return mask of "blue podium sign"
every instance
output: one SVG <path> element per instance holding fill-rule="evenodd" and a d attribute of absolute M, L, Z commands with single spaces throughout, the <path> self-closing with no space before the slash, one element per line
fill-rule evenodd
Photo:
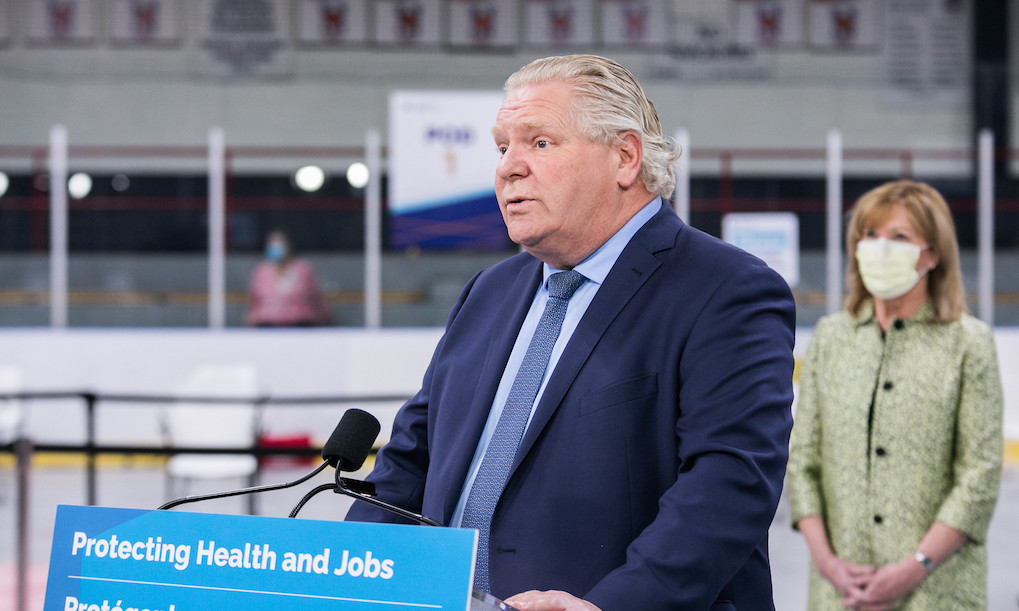
<path fill-rule="evenodd" d="M 248 611 L 367 610 L 468 610 L 470 602 L 476 534 L 474 530 L 195 513 L 60 505 L 57 510 L 44 607 L 45 611 L 201 611 L 211 609 L 244 609 Z"/>

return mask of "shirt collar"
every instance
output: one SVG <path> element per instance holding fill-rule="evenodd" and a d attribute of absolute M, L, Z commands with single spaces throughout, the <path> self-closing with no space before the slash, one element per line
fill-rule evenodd
<path fill-rule="evenodd" d="M 647 204 L 629 219 L 630 220 L 600 247 L 574 268 L 589 280 L 599 285 L 603 283 L 609 272 L 623 250 L 638 230 L 658 212 L 662 205 L 661 197 L 656 197 Z M 549 276 L 562 270 L 553 267 L 546 263 L 543 266 L 543 287 L 546 283 Z"/>
<path fill-rule="evenodd" d="M 859 313 L 855 318 L 855 322 L 857 327 L 869 324 L 878 324 L 875 317 L 873 300 L 869 299 L 862 303 L 859 309 Z M 934 318 L 934 310 L 933 303 L 928 297 L 917 312 L 911 319 L 902 319 L 908 323 L 925 323 Z"/>

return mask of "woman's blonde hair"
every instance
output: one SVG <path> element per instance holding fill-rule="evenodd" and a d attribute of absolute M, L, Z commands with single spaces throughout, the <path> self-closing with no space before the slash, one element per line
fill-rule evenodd
<path fill-rule="evenodd" d="M 572 110 L 573 123 L 593 141 L 608 144 L 614 142 L 622 133 L 633 130 L 640 135 L 643 147 L 643 156 L 640 177 L 647 190 L 666 199 L 670 198 L 675 187 L 675 177 L 672 165 L 681 155 L 674 140 L 663 135 L 661 124 L 655 108 L 634 76 L 619 64 L 609 59 L 593 55 L 569 55 L 543 58 L 529 63 L 510 76 L 504 87 L 506 92 L 525 86 L 556 81 L 572 84 L 576 93 Z"/>
<path fill-rule="evenodd" d="M 844 308 L 851 314 L 857 317 L 863 304 L 872 298 L 862 282 L 856 260 L 856 246 L 867 232 L 880 225 L 895 206 L 901 206 L 906 212 L 913 226 L 924 239 L 938 259 L 936 267 L 928 272 L 928 293 L 934 308 L 934 322 L 951 322 L 968 311 L 962 282 L 956 233 L 949 207 L 938 191 L 924 183 L 905 180 L 900 180 L 881 185 L 862 195 L 854 205 L 846 232 L 846 246 L 848 257 L 846 280 L 849 291 Z"/>

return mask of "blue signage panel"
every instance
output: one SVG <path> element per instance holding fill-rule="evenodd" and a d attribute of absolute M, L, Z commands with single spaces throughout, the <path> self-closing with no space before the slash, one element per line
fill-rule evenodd
<path fill-rule="evenodd" d="M 390 246 L 395 248 L 499 250 L 511 247 L 495 194 L 494 179 L 500 157 L 490 132 L 504 97 L 502 91 L 395 91 L 389 97 L 389 166 L 387 189 L 387 209 L 389 213 Z"/>
<path fill-rule="evenodd" d="M 45 611 L 204 611 L 210 609 L 243 609 L 247 611 L 330 610 L 467 610 L 469 604 L 476 539 L 474 530 L 195 513 L 60 505 L 57 512 L 44 607 Z"/>

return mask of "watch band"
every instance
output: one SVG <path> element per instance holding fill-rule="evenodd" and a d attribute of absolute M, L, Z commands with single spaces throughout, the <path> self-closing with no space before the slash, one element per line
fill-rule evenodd
<path fill-rule="evenodd" d="M 918 551 L 914 553 L 914 558 L 929 574 L 935 570 L 936 566 L 932 559 L 922 552 Z"/>

